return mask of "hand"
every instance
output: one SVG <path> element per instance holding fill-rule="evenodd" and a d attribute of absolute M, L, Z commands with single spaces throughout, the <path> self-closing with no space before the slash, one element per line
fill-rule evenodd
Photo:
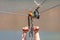
<path fill-rule="evenodd" d="M 39 27 L 38 26 L 34 26 L 33 30 L 35 34 L 36 33 L 39 31 Z"/>
<path fill-rule="evenodd" d="M 27 33 L 29 30 L 29 28 L 27 27 L 23 27 L 22 29 L 24 33 Z"/>

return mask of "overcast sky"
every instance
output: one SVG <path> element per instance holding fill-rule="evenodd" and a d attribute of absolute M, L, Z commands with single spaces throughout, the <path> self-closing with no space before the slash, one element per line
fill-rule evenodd
<path fill-rule="evenodd" d="M 36 6 L 33 2 L 33 0 L 0 0 L 0 11 L 7 11 L 14 12 L 20 10 L 28 9 L 32 8 Z M 55 5 L 60 4 L 60 0 L 46 0 L 46 1 L 42 6 L 43 9 L 49 8 Z M 41 0 L 38 0 L 38 2 L 41 2 Z M 44 0 L 42 0 L 42 1 L 43 1 Z"/>

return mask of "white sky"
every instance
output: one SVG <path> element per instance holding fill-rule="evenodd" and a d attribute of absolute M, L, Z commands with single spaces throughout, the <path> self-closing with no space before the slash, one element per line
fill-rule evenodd
<path fill-rule="evenodd" d="M 36 6 L 33 2 L 33 0 L 0 0 L 0 11 L 5 11 L 14 12 L 20 10 L 28 9 L 32 8 Z M 46 1 L 42 6 L 43 9 L 42 10 L 48 9 L 49 8 L 55 5 L 60 4 L 60 0 L 46 0 Z M 39 1 L 40 3 L 40 0 Z"/>

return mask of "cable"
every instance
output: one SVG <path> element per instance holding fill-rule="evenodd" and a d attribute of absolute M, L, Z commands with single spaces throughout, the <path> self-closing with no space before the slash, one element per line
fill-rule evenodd
<path fill-rule="evenodd" d="M 44 4 L 46 0 L 42 1 L 41 5 L 43 5 Z"/>
<path fill-rule="evenodd" d="M 40 12 L 41 13 L 42 13 L 55 8 L 60 6 L 60 4 L 59 4 L 57 5 L 56 5 L 50 8 Z"/>

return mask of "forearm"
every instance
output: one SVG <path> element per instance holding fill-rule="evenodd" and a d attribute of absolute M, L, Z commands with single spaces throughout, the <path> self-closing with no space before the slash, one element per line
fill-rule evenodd
<path fill-rule="evenodd" d="M 40 40 L 39 32 L 35 33 L 34 34 L 34 40 Z"/>
<path fill-rule="evenodd" d="M 26 40 L 26 33 L 23 33 L 22 36 L 22 40 Z"/>

